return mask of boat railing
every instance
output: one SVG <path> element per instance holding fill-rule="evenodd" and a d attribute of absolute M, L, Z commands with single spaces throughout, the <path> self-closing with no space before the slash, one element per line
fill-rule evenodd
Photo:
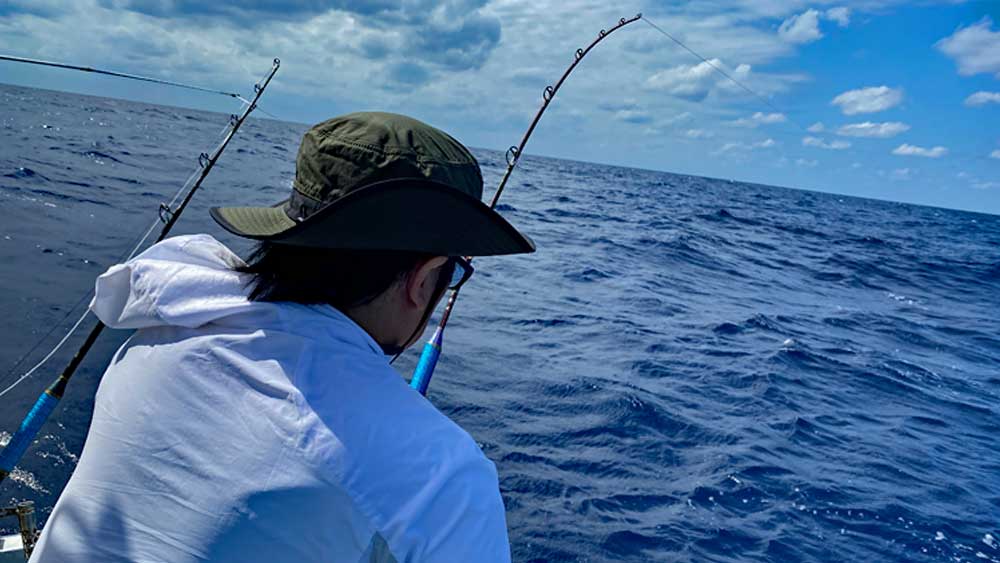
<path fill-rule="evenodd" d="M 40 533 L 38 528 L 34 504 L 32 501 L 24 501 L 12 506 L 0 508 L 0 518 L 13 517 L 17 519 L 20 532 L 21 547 L 25 560 L 29 559 Z M 9 555 L 8 550 L 3 550 L 1 545 L 2 555 Z M 6 536 L 2 538 L 5 539 L 12 536 Z M 4 562 L 8 559 L 2 559 Z"/>

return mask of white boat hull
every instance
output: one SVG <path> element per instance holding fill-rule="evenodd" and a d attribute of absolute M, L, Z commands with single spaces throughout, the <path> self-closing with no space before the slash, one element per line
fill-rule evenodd
<path fill-rule="evenodd" d="M 0 536 L 0 563 L 25 563 L 25 558 L 23 548 L 22 537 L 18 534 L 6 535 Z"/>

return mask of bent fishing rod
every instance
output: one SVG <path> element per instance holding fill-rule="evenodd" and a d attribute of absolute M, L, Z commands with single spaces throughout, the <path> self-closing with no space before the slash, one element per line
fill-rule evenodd
<path fill-rule="evenodd" d="M 547 108 L 564 82 L 584 57 L 602 40 L 615 31 L 642 18 L 640 13 L 631 18 L 621 18 L 616 25 L 607 30 L 601 29 L 597 37 L 586 47 L 577 49 L 572 62 L 555 85 L 548 85 L 543 92 L 543 102 L 518 145 L 509 147 L 506 154 L 507 169 L 490 202 L 490 208 L 495 209 L 506 184 L 518 162 L 529 139 Z M 410 382 L 410 386 L 425 396 L 440 355 L 443 341 L 443 333 L 457 300 L 459 289 L 454 289 L 451 293 L 439 323 L 433 334 L 424 347 Z M 472 261 L 471 256 L 466 259 Z"/>
<path fill-rule="evenodd" d="M 76 353 L 55 381 L 42 393 L 0 455 L 0 484 L 12 472 L 65 393 L 66 387 L 82 361 L 106 326 L 103 322 L 98 321 Z M 172 209 L 169 204 L 161 204 L 159 211 L 159 218 L 164 224 L 154 244 L 165 239 L 232 139 L 249 116 L 257 107 L 257 103 L 279 68 L 281 60 L 274 58 L 272 67 L 262 82 L 254 85 L 255 94 L 252 100 L 245 101 L 246 106 L 240 115 L 231 115 L 227 133 L 212 154 L 200 153 L 198 160 L 200 173 L 177 207 Z M 140 241 L 137 250 L 155 227 L 155 224 Z"/>

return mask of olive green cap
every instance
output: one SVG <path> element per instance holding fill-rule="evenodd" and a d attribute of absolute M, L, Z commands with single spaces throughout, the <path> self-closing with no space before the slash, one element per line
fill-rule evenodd
<path fill-rule="evenodd" d="M 224 228 L 240 236 L 284 244 L 328 248 L 415 251 L 441 255 L 477 256 L 533 252 L 535 244 L 482 202 L 483 181 L 478 162 L 465 147 L 449 135 L 415 119 L 396 114 L 376 112 L 360 112 L 337 117 L 314 126 L 305 133 L 299 149 L 291 197 L 271 207 L 223 207 L 211 209 L 212 217 Z"/>

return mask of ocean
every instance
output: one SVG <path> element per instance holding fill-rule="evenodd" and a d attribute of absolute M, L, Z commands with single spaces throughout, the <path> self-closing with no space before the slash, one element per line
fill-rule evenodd
<path fill-rule="evenodd" d="M 1000 561 L 1000 217 L 599 164 L 525 156 L 505 192 L 499 210 L 538 243 L 535 255 L 479 259 L 452 317 L 428 399 L 472 434 L 498 467 L 515 561 Z M 212 149 L 228 115 L 10 86 L 0 86 L 0 315 L 5 319 L 0 346 L 0 389 L 46 353 L 81 311 L 96 276 L 125 256 L 197 163 L 198 153 Z M 174 234 L 209 232 L 241 254 L 249 245 L 219 229 L 207 215 L 210 205 L 273 203 L 287 196 L 303 125 L 252 118 L 237 136 L 179 222 Z M 0 487 L 0 506 L 19 499 L 35 500 L 43 520 L 68 479 L 82 448 L 100 375 L 127 332 L 108 331 L 88 357 L 54 416 L 12 477 Z M 87 331 L 81 331 L 45 369 L 0 400 L 0 443 L 5 443 L 35 399 L 68 360 Z M 477 149 L 490 194 L 506 166 L 502 153 Z M 419 349 L 407 352 L 395 365 L 408 378 Z"/>

